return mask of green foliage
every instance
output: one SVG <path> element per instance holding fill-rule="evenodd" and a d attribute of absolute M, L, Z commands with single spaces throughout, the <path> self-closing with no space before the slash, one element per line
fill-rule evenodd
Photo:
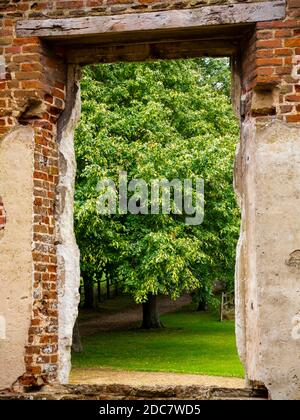
<path fill-rule="evenodd" d="M 203 288 L 209 290 L 211 282 L 216 279 L 223 279 L 231 283 L 233 279 L 235 247 L 238 234 L 239 217 L 232 186 L 233 161 L 238 133 L 238 126 L 231 107 L 229 96 L 230 75 L 227 60 L 190 60 L 91 66 L 84 70 L 82 82 L 82 118 L 76 133 L 76 148 L 78 169 L 75 210 L 75 223 L 77 238 L 81 251 L 82 267 L 92 278 L 107 269 L 114 278 L 122 284 L 125 291 L 131 293 L 137 302 L 146 301 L 148 293 L 169 295 L 174 299 L 184 292 Z M 168 179 L 204 178 L 205 184 L 205 217 L 202 226 L 186 226 L 183 216 L 167 215 L 127 215 L 99 216 L 95 208 L 98 197 L 97 183 L 104 178 L 112 178 L 118 186 L 118 175 L 121 170 L 128 171 L 128 179 L 142 179 L 149 183 L 153 178 Z"/>

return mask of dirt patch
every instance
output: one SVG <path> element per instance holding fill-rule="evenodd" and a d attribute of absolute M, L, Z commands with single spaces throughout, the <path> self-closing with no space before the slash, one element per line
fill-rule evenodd
<path fill-rule="evenodd" d="M 142 309 L 141 305 L 132 304 L 134 305 L 130 308 L 126 309 L 114 314 L 97 314 L 91 319 L 80 321 L 79 327 L 81 336 L 89 336 L 97 333 L 98 332 L 127 329 L 141 322 L 142 318 Z M 163 314 L 176 311 L 191 302 L 191 297 L 188 295 L 184 295 L 174 302 L 167 297 L 159 297 L 159 308 L 160 314 Z"/>
<path fill-rule="evenodd" d="M 74 369 L 71 374 L 70 384 L 97 385 L 111 385 L 116 384 L 136 387 L 167 386 L 165 387 L 174 386 L 216 386 L 226 388 L 245 388 L 245 380 L 240 378 L 204 376 L 191 374 L 183 374 L 163 372 L 150 372 L 128 371 L 124 371 L 106 368 L 99 368 L 95 369 Z"/>

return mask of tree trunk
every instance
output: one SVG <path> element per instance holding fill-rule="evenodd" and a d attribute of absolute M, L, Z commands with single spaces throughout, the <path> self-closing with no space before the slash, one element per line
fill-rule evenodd
<path fill-rule="evenodd" d="M 141 328 L 144 329 L 154 329 L 163 328 L 163 326 L 160 320 L 159 313 L 158 314 L 157 296 L 150 294 L 148 298 L 147 302 L 143 303 L 143 320 Z"/>
<path fill-rule="evenodd" d="M 208 310 L 208 306 L 206 301 L 204 300 L 206 299 L 201 299 L 198 304 L 197 312 L 198 311 L 206 311 Z"/>
<path fill-rule="evenodd" d="M 86 276 L 84 276 L 84 303 L 83 308 L 86 309 L 94 309 L 94 286 L 93 281 L 92 281 Z"/>
<path fill-rule="evenodd" d="M 83 347 L 81 341 L 79 329 L 78 317 L 75 323 L 73 331 L 72 350 L 75 353 L 82 353 L 83 351 Z"/>
<path fill-rule="evenodd" d="M 115 296 L 118 297 L 119 295 L 118 281 L 117 283 L 116 281 L 115 286 Z"/>
<path fill-rule="evenodd" d="M 107 299 L 110 299 L 110 278 L 108 275 L 107 278 L 106 284 L 107 290 Z"/>
<path fill-rule="evenodd" d="M 101 282 L 98 277 L 97 282 L 97 293 L 98 303 L 102 302 L 101 301 Z"/>

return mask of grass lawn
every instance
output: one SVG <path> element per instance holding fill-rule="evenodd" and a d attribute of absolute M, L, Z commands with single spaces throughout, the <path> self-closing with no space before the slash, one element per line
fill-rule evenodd
<path fill-rule="evenodd" d="M 217 316 L 212 314 L 195 312 L 194 307 L 191 305 L 176 312 L 162 316 L 162 320 L 166 328 L 158 331 L 143 331 L 136 329 L 121 331 L 103 332 L 83 339 L 84 353 L 72 355 L 73 368 L 92 368 L 107 367 L 126 370 L 172 372 L 183 373 L 193 373 L 216 376 L 228 376 L 243 377 L 244 371 L 237 355 L 234 330 L 234 322 L 228 321 L 220 323 Z"/>

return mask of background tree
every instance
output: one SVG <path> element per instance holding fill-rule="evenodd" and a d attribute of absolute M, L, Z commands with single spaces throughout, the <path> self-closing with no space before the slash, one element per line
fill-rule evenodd
<path fill-rule="evenodd" d="M 229 96 L 229 82 L 230 74 L 227 60 L 200 60 L 187 60 L 91 66 L 85 69 L 82 81 L 82 93 L 83 107 L 81 121 L 76 134 L 76 147 L 78 167 L 76 199 L 76 234 L 81 251 L 83 271 L 87 279 L 107 265 L 112 267 L 113 275 L 126 293 L 130 293 L 138 303 L 144 303 L 143 328 L 156 328 L 161 326 L 158 314 L 156 300 L 156 295 L 168 295 L 175 300 L 183 293 L 197 290 L 209 298 L 212 281 L 216 279 L 232 282 L 233 276 L 235 247 L 238 234 L 239 217 L 232 186 L 233 161 L 238 133 L 238 126 L 232 111 Z M 195 179 L 201 177 L 205 182 L 205 218 L 202 226 L 186 226 L 184 215 L 129 215 L 98 216 L 96 206 L 99 193 L 96 187 L 101 178 L 112 178 L 118 186 L 118 178 L 120 170 L 127 171 L 129 179 L 143 179 L 149 184 L 152 179 Z"/>

